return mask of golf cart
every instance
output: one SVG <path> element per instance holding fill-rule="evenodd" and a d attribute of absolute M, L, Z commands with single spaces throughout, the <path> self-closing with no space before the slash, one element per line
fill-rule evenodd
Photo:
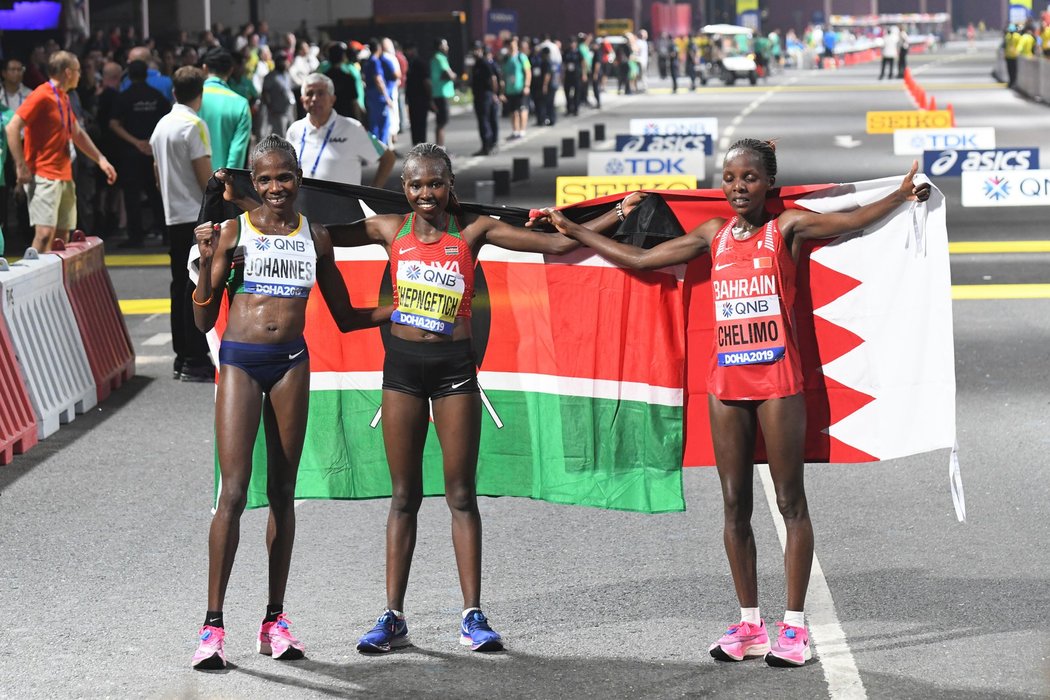
<path fill-rule="evenodd" d="M 700 72 L 702 84 L 706 84 L 708 78 L 718 78 L 726 85 L 733 85 L 737 79 L 746 79 L 754 86 L 758 78 L 758 71 L 754 54 L 753 31 L 749 28 L 743 26 L 724 24 L 705 25 L 700 32 L 701 37 L 707 39 Z"/>

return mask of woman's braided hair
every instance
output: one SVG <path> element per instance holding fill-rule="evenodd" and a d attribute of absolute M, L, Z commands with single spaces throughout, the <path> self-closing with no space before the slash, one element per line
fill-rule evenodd
<path fill-rule="evenodd" d="M 254 164 L 262 157 L 270 153 L 276 152 L 284 154 L 290 161 L 293 165 L 298 166 L 298 155 L 293 145 L 288 141 L 282 137 L 276 134 L 271 134 L 261 140 L 252 151 L 250 161 L 254 171 Z"/>
<path fill-rule="evenodd" d="M 760 161 L 765 169 L 768 176 L 772 179 L 777 173 L 777 161 L 775 153 L 775 142 L 771 140 L 764 141 L 748 138 L 738 140 L 731 145 L 725 156 L 725 161 L 730 160 L 730 155 L 737 151 L 749 151 L 757 155 Z"/>
<path fill-rule="evenodd" d="M 415 160 L 438 160 L 442 162 L 450 178 L 454 180 L 454 175 L 451 160 L 447 152 L 443 147 L 433 143 L 420 143 L 413 147 L 408 153 L 405 158 L 402 171 L 402 179 L 410 161 Z M 455 192 L 450 188 L 449 200 L 447 209 L 451 214 L 462 214 L 461 207 Z"/>

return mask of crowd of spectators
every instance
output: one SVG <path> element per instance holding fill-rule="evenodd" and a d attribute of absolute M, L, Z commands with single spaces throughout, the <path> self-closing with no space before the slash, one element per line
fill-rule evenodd
<path fill-rule="evenodd" d="M 205 69 L 204 103 L 201 116 L 209 125 L 214 166 L 244 167 L 251 143 L 272 132 L 284 136 L 295 122 L 308 116 L 300 99 L 301 90 L 313 72 L 328 75 L 335 87 L 335 112 L 354 120 L 377 137 L 376 154 L 365 161 L 376 162 L 409 129 L 405 103 L 408 63 L 415 49 L 405 50 L 389 39 L 379 39 L 374 53 L 359 42 L 312 42 L 304 29 L 295 33 L 271 32 L 266 22 L 245 25 L 237 32 L 219 25 L 196 35 L 184 31 L 168 42 L 140 38 L 133 27 L 95 30 L 90 37 L 67 49 L 80 60 L 80 76 L 68 95 L 77 122 L 121 175 L 112 184 L 90 158 L 73 158 L 73 174 L 76 190 L 76 227 L 130 248 L 167 239 L 162 200 L 152 170 L 154 159 L 149 142 L 153 129 L 174 103 L 172 79 L 179 67 L 193 66 Z M 34 89 L 48 81 L 48 60 L 64 48 L 52 37 L 26 52 L 7 51 L 0 65 L 0 119 L 5 127 Z M 10 250 L 17 251 L 33 241 L 25 189 L 19 185 L 12 158 L 5 157 L 4 177 L 0 182 L 0 221 Z M 237 123 L 217 129 L 207 112 L 214 111 L 215 95 L 229 91 L 246 104 L 248 132 L 242 134 Z M 377 66 L 387 95 L 382 100 L 368 99 L 375 82 L 366 84 L 370 64 L 374 79 Z M 386 174 L 392 164 L 384 162 Z M 0 152 L 6 156 L 6 142 Z"/>

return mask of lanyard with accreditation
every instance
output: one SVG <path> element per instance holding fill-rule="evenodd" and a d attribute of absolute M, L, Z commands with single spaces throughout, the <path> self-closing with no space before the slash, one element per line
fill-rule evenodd
<path fill-rule="evenodd" d="M 63 128 L 63 132 L 66 136 L 71 159 L 76 159 L 76 153 L 73 138 L 75 117 L 73 114 L 72 106 L 68 105 L 70 111 L 66 112 L 60 92 L 53 81 L 49 80 L 48 83 L 54 93 L 58 107 L 60 120 Z"/>
<path fill-rule="evenodd" d="M 315 174 L 321 157 L 328 143 L 336 122 L 333 120 L 329 126 L 323 138 L 322 142 L 308 176 L 313 177 Z M 302 167 L 305 150 L 307 129 L 309 128 L 308 123 L 304 125 L 300 142 L 299 155 L 300 167 Z"/>

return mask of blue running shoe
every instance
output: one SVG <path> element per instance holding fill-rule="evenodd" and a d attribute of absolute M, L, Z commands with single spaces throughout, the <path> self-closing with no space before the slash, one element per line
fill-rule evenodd
<path fill-rule="evenodd" d="M 500 635 L 491 628 L 487 619 L 481 610 L 475 609 L 467 614 L 461 624 L 461 630 L 460 643 L 465 646 L 470 646 L 471 650 L 485 652 L 502 650 L 503 646 Z"/>
<path fill-rule="evenodd" d="M 361 654 L 378 654 L 390 652 L 393 648 L 397 648 L 409 645 L 408 630 L 406 621 L 404 617 L 399 617 L 387 609 L 378 619 L 374 627 L 367 633 L 360 638 L 356 648 Z"/>

